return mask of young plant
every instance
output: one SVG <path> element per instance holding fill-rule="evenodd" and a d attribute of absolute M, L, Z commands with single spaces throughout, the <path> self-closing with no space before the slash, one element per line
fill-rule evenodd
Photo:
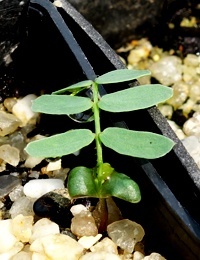
<path fill-rule="evenodd" d="M 110 196 L 114 196 L 133 203 L 139 202 L 141 198 L 138 185 L 130 178 L 122 173 L 118 173 L 108 162 L 104 162 L 103 157 L 103 145 L 115 151 L 120 154 L 136 157 L 151 159 L 161 157 L 170 151 L 174 145 L 173 141 L 161 135 L 149 132 L 135 131 L 117 127 L 109 127 L 103 130 L 101 129 L 100 112 L 102 110 L 113 113 L 124 112 L 148 108 L 169 99 L 172 95 L 172 89 L 168 87 L 158 84 L 143 85 L 129 88 L 109 94 L 106 94 L 101 97 L 99 93 L 99 84 L 111 84 L 129 81 L 151 74 L 146 70 L 133 70 L 124 69 L 120 70 L 115 70 L 98 77 L 94 81 L 86 80 L 49 94 L 43 95 L 34 100 L 32 106 L 33 111 L 49 114 L 66 115 L 71 115 L 83 112 L 92 109 L 95 129 L 95 133 L 88 129 L 76 129 L 35 141 L 29 143 L 26 148 L 27 153 L 35 157 L 59 157 L 73 153 L 90 144 L 95 140 L 96 148 L 97 162 L 92 169 L 81 166 L 76 167 L 70 171 L 68 182 L 68 187 L 69 193 L 72 198 L 83 197 L 89 197 L 106 198 Z M 75 95 L 86 88 L 91 88 L 92 92 L 92 98 L 79 96 Z M 69 94 L 60 95 L 69 92 Z"/>

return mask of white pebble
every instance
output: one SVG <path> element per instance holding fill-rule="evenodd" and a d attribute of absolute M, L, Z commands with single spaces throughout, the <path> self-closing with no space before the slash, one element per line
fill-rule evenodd
<path fill-rule="evenodd" d="M 32 169 L 33 168 L 40 163 L 41 163 L 44 158 L 37 157 L 33 157 L 28 155 L 26 160 L 24 164 L 25 167 Z"/>
<path fill-rule="evenodd" d="M 81 260 L 121 260 L 120 256 L 115 254 L 104 252 L 90 252 L 86 254 L 79 259 Z"/>
<path fill-rule="evenodd" d="M 192 135 L 199 136 L 200 138 L 200 122 L 197 118 L 193 117 L 189 119 L 184 123 L 183 128 L 183 132 L 188 136 Z"/>
<path fill-rule="evenodd" d="M 135 251 L 133 254 L 133 260 L 143 260 L 144 259 L 144 255 L 140 252 L 139 251 Z"/>
<path fill-rule="evenodd" d="M 20 251 L 20 252 L 13 256 L 12 259 L 13 260 L 32 260 L 33 258 L 32 257 L 32 253 L 30 252 Z"/>
<path fill-rule="evenodd" d="M 142 259 L 147 260 L 166 260 L 166 258 L 165 258 L 159 254 L 157 253 L 152 253 L 148 256 L 146 256 Z"/>
<path fill-rule="evenodd" d="M 4 253 L 0 254 L 0 260 L 7 260 L 12 259 L 12 257 L 18 253 L 20 251 L 21 251 L 24 246 L 25 245 L 21 242 L 16 242 L 11 249 L 7 251 Z"/>
<path fill-rule="evenodd" d="M 87 211 L 87 208 L 82 204 L 79 204 L 72 206 L 70 210 L 73 215 L 74 216 L 81 213 L 81 211 Z"/>
<path fill-rule="evenodd" d="M 114 254 L 118 254 L 118 251 L 117 246 L 110 238 L 106 237 L 99 242 L 90 248 L 91 252 L 100 252 L 104 251 L 105 252 Z"/>
<path fill-rule="evenodd" d="M 191 66 L 196 67 L 200 65 L 200 57 L 194 54 L 187 54 L 187 55 L 184 60 L 184 64 L 187 65 Z"/>
<path fill-rule="evenodd" d="M 200 141 L 198 137 L 196 136 L 189 136 L 182 140 L 183 144 L 194 160 L 200 169 Z"/>
<path fill-rule="evenodd" d="M 58 179 L 38 179 L 34 180 L 31 180 L 27 183 L 24 186 L 24 194 L 28 197 L 37 199 L 46 193 L 47 193 L 56 189 L 64 189 L 64 184 L 62 180 Z"/>
<path fill-rule="evenodd" d="M 19 99 L 15 105 L 14 105 L 12 109 L 12 113 L 19 119 L 20 119 L 21 123 L 20 125 L 21 127 L 27 125 L 25 124 L 30 123 L 35 124 L 38 116 L 38 113 L 33 112 L 31 108 L 32 102 L 33 100 L 37 98 L 34 94 L 30 94 L 20 99 Z"/>
<path fill-rule="evenodd" d="M 5 253 L 12 249 L 16 242 L 18 242 L 17 238 L 13 235 L 12 230 L 12 220 L 10 219 L 6 219 L 8 220 L 1 220 L 0 223 L 1 236 L 0 237 L 0 254 Z"/>
<path fill-rule="evenodd" d="M 53 162 L 51 162 L 47 165 L 46 169 L 48 172 L 51 171 L 57 170 L 61 169 L 61 159 L 58 160 Z"/>
<path fill-rule="evenodd" d="M 176 82 L 181 80 L 182 76 L 182 63 L 181 59 L 176 56 L 167 56 L 162 58 L 157 62 L 152 64 L 149 68 L 152 73 L 152 76 L 156 78 L 161 84 L 166 85 L 168 86 L 173 84 Z"/>
<path fill-rule="evenodd" d="M 79 239 L 78 242 L 80 244 L 86 249 L 88 249 L 93 246 L 96 242 L 100 240 L 102 236 L 102 234 L 98 234 L 95 236 L 84 236 Z"/>
<path fill-rule="evenodd" d="M 24 216 L 21 214 L 19 215 L 17 215 L 12 221 L 12 231 L 15 236 L 19 241 L 24 242 L 29 242 L 29 240 L 32 234 L 33 218 L 33 216 Z"/>
<path fill-rule="evenodd" d="M 62 234 L 53 234 L 40 238 L 39 238 L 32 243 L 30 247 L 31 252 L 32 251 L 46 256 L 47 257 L 43 259 L 51 259 L 68 260 L 76 260 L 80 258 L 80 257 L 83 253 L 83 247 L 76 241 L 72 238 L 66 235 Z M 34 258 L 37 259 L 41 259 L 43 258 Z"/>
<path fill-rule="evenodd" d="M 58 234 L 60 233 L 59 226 L 54 222 L 46 218 L 43 218 L 39 220 L 33 225 L 32 232 L 32 234 L 29 241 L 31 243 L 37 239 L 40 238 L 47 236 L 47 235 Z"/>

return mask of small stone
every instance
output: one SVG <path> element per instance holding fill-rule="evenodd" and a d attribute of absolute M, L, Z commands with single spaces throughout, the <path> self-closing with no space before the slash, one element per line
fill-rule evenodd
<path fill-rule="evenodd" d="M 47 193 L 56 189 L 64 189 L 64 184 L 62 180 L 58 179 L 39 179 L 35 180 L 31 180 L 27 183 L 24 186 L 24 190 L 23 190 L 25 195 L 31 198 L 35 198 L 36 199 Z"/>
<path fill-rule="evenodd" d="M 56 223 L 62 227 L 70 227 L 71 222 L 72 214 L 70 211 L 71 204 L 71 200 L 67 189 L 58 189 L 51 192 L 47 193 L 35 201 L 34 206 L 33 204 L 33 209 L 36 215 L 40 217 L 45 217 L 49 218 Z"/>
<path fill-rule="evenodd" d="M 152 73 L 152 77 L 156 78 L 161 84 L 169 86 L 175 83 L 176 82 L 181 80 L 182 76 L 182 63 L 181 59 L 176 56 L 167 56 L 162 58 L 157 62 L 153 63 L 149 68 Z"/>
<path fill-rule="evenodd" d="M 140 252 L 139 251 L 135 251 L 133 254 L 133 260 L 143 260 L 144 259 L 144 255 Z"/>
<path fill-rule="evenodd" d="M 11 97 L 13 98 L 6 98 L 3 103 L 4 107 L 9 111 L 7 112 L 10 112 L 11 114 L 13 106 L 17 103 L 17 99 L 14 97 L 15 98 Z"/>
<path fill-rule="evenodd" d="M 76 241 L 70 237 L 62 234 L 50 234 L 52 235 L 47 235 L 43 237 L 37 239 L 31 244 L 30 249 L 32 252 L 36 252 L 38 253 L 46 256 L 47 257 L 43 259 L 49 259 L 70 260 L 78 260 L 81 256 L 83 253 L 84 248 Z"/>
<path fill-rule="evenodd" d="M 4 204 L 1 200 L 0 202 L 0 208 L 1 210 L 4 206 Z M 3 216 L 0 216 L 0 220 L 1 218 Z M 0 215 L 1 215 L 1 214 L 0 213 Z"/>
<path fill-rule="evenodd" d="M 195 118 L 193 114 L 193 117 L 188 119 L 184 124 L 183 127 L 183 131 L 186 135 L 187 136 L 194 135 L 200 137 L 200 121 L 196 116 Z M 200 112 L 196 112 L 194 113 L 198 113 Z"/>
<path fill-rule="evenodd" d="M 20 251 L 20 252 L 13 256 L 11 260 L 32 260 L 33 258 L 32 259 L 32 254 L 33 253 L 29 252 Z"/>
<path fill-rule="evenodd" d="M 30 198 L 23 196 L 16 200 L 12 205 L 9 211 L 11 218 L 13 218 L 20 214 L 24 215 L 25 216 L 34 216 L 33 207 L 34 200 Z"/>
<path fill-rule="evenodd" d="M 132 253 L 137 242 L 141 241 L 143 239 L 144 235 L 145 234 L 143 229 L 142 226 L 128 219 L 124 219 L 111 223 L 113 224 L 108 225 L 107 230 L 109 236 L 113 241 L 118 246 L 122 249 L 128 252 L 128 253 Z"/>
<path fill-rule="evenodd" d="M 0 228 L 2 236 L 1 234 L 0 239 L 0 256 L 3 253 L 5 253 L 12 249 L 17 242 L 18 242 L 17 238 L 13 235 L 12 230 L 12 220 L 10 219 L 6 219 L 8 220 L 1 220 L 0 223 Z M 4 259 L 6 259 L 5 257 Z M 8 257 L 7 259 L 9 259 Z"/>
<path fill-rule="evenodd" d="M 17 177 L 10 175 L 4 175 L 0 176 L 0 198 L 2 198 L 7 195 L 16 187 L 21 184 L 21 181 Z"/>
<path fill-rule="evenodd" d="M 82 211 L 82 212 L 76 215 L 72 218 L 71 225 L 71 229 L 72 233 L 74 233 L 77 237 L 88 236 L 95 236 L 98 234 L 98 230 L 94 219 L 91 213 L 92 212 L 86 211 Z"/>
<path fill-rule="evenodd" d="M 37 253 L 38 252 L 33 252 L 32 254 L 32 258 L 30 259 L 35 260 L 46 260 L 47 258 L 45 254 Z"/>
<path fill-rule="evenodd" d="M 190 97 L 182 106 L 181 105 L 179 109 L 181 109 L 183 114 L 187 116 L 188 116 L 190 112 L 194 109 L 195 105 L 195 101 L 190 99 Z"/>
<path fill-rule="evenodd" d="M 33 112 L 31 108 L 32 102 L 33 100 L 37 98 L 34 94 L 30 94 L 16 101 L 18 102 L 13 106 L 12 111 L 13 114 L 21 121 L 20 126 L 22 127 L 29 123 L 30 124 L 35 124 L 37 120 L 38 116 L 38 113 Z"/>
<path fill-rule="evenodd" d="M 29 178 L 38 179 L 40 175 L 40 172 L 38 171 L 33 171 L 29 174 Z"/>
<path fill-rule="evenodd" d="M 13 189 L 9 194 L 10 199 L 11 201 L 15 201 L 20 198 L 24 195 L 23 190 L 23 186 L 21 185 L 19 185 Z"/>
<path fill-rule="evenodd" d="M 147 260 L 166 260 L 166 258 L 165 258 L 159 254 L 157 253 L 152 253 L 148 256 L 146 256 L 142 259 Z"/>
<path fill-rule="evenodd" d="M 33 216 L 24 216 L 21 214 L 19 215 L 17 215 L 12 221 L 12 232 L 17 239 L 22 242 L 29 242 L 29 240 L 31 236 L 32 232 L 33 220 Z"/>
<path fill-rule="evenodd" d="M 33 168 L 37 165 L 41 163 L 44 158 L 37 157 L 33 157 L 28 155 L 24 164 L 25 167 L 28 168 L 32 169 Z"/>
<path fill-rule="evenodd" d="M 20 120 L 15 116 L 11 114 L 7 113 L 3 111 L 0 111 L 0 136 L 5 136 L 12 133 L 18 128 L 20 124 Z"/>
<path fill-rule="evenodd" d="M 121 260 L 120 256 L 119 255 L 111 254 L 113 253 L 101 252 L 91 252 L 87 253 L 80 258 L 79 260 Z"/>
<path fill-rule="evenodd" d="M 161 112 L 163 116 L 169 119 L 171 119 L 171 118 L 173 114 L 173 107 L 171 105 L 165 104 L 164 105 L 162 104 L 157 106 L 159 107 L 158 108 L 160 112 Z"/>
<path fill-rule="evenodd" d="M 200 169 L 200 141 L 198 137 L 196 136 L 189 136 L 182 140 L 182 142 L 185 147 Z"/>
<path fill-rule="evenodd" d="M 7 163 L 13 166 L 17 166 L 20 160 L 20 152 L 17 148 L 12 146 L 8 144 L 5 144 L 0 146 L 0 158 L 6 162 Z"/>
<path fill-rule="evenodd" d="M 32 232 L 32 234 L 29 240 L 29 241 L 31 244 L 36 240 L 49 235 L 59 234 L 60 233 L 59 226 L 57 224 L 46 218 L 43 218 L 39 220 L 33 225 Z"/>
<path fill-rule="evenodd" d="M 47 171 L 52 171 L 61 169 L 61 159 L 58 160 L 53 162 L 49 162 L 49 163 L 46 168 Z"/>
<path fill-rule="evenodd" d="M 4 253 L 0 254 L 0 259 L 4 260 L 5 258 L 5 260 L 10 259 L 20 251 L 21 251 L 24 246 L 25 245 L 21 242 L 16 242 L 11 249 L 7 251 Z"/>
<path fill-rule="evenodd" d="M 196 67 L 200 65 L 200 57 L 194 54 L 187 54 L 187 55 L 184 60 L 184 64 L 190 66 Z"/>
<path fill-rule="evenodd" d="M 114 254 L 118 254 L 117 246 L 110 238 L 106 237 L 105 238 L 90 248 L 91 252 L 103 252 L 101 251 Z"/>
<path fill-rule="evenodd" d="M 171 105 L 176 109 L 180 107 L 186 100 L 189 94 L 189 88 L 188 84 L 187 84 L 182 81 L 179 81 L 172 85 L 173 92 L 173 96 L 169 99 L 168 98 L 167 103 Z"/>
<path fill-rule="evenodd" d="M 88 211 L 88 210 L 85 206 L 81 204 L 77 204 L 77 205 L 72 206 L 70 210 L 72 212 L 73 216 L 77 215 L 81 213 L 81 211 Z"/>
<path fill-rule="evenodd" d="M 193 83 L 190 87 L 189 95 L 190 99 L 194 101 L 195 102 L 199 101 L 200 99 L 200 81 Z"/>
<path fill-rule="evenodd" d="M 174 121 L 169 120 L 167 121 L 172 129 L 180 140 L 184 139 L 186 136 L 182 130 Z"/>
<path fill-rule="evenodd" d="M 88 249 L 92 247 L 95 243 L 101 239 L 102 235 L 103 234 L 98 234 L 95 236 L 85 236 L 81 237 L 78 241 L 85 249 Z"/>

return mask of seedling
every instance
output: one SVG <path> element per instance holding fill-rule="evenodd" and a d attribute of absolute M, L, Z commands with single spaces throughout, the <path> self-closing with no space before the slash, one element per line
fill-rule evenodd
<path fill-rule="evenodd" d="M 33 101 L 32 107 L 33 111 L 47 114 L 66 115 L 72 115 L 83 112 L 91 109 L 93 116 L 95 130 L 94 134 L 90 129 L 76 129 L 35 141 L 29 143 L 26 148 L 27 153 L 35 157 L 59 157 L 73 153 L 92 143 L 95 139 L 97 160 L 92 169 L 82 166 L 76 167 L 70 171 L 68 181 L 68 187 L 69 193 L 72 198 L 85 197 L 96 197 L 102 199 L 112 196 L 134 203 L 139 202 L 141 198 L 139 187 L 133 180 L 123 173 L 118 173 L 108 162 L 104 162 L 103 157 L 103 147 L 105 146 L 123 155 L 150 159 L 162 157 L 172 149 L 174 142 L 165 136 L 149 132 L 135 131 L 117 127 L 109 127 L 103 130 L 101 129 L 100 112 L 102 110 L 110 113 L 127 112 L 135 110 L 144 109 L 165 101 L 171 97 L 173 93 L 171 88 L 158 84 L 142 85 L 134 87 L 130 87 L 126 89 L 101 96 L 99 92 L 99 85 L 111 84 L 129 81 L 151 74 L 146 70 L 133 70 L 123 69 L 121 70 L 115 70 L 98 77 L 94 81 L 86 80 L 49 94 L 42 95 Z M 77 93 L 90 88 L 92 92 L 92 97 L 76 96 Z"/>

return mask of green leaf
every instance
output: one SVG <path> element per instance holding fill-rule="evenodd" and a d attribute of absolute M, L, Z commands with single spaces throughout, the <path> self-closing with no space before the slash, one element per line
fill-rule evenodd
<path fill-rule="evenodd" d="M 104 145 L 112 149 L 120 154 L 122 154 L 135 157 L 151 159 L 158 158 L 163 156 L 171 150 L 175 143 L 170 139 L 164 136 L 150 132 L 134 131 L 121 128 L 113 127 L 111 128 L 107 128 L 99 135 L 100 139 Z"/>
<path fill-rule="evenodd" d="M 101 194 L 102 197 L 106 197 L 113 196 L 127 201 L 132 203 L 136 203 L 140 201 L 141 199 L 141 197 L 139 187 L 136 182 L 135 182 L 130 178 L 124 174 L 114 171 L 109 179 L 102 185 Z"/>
<path fill-rule="evenodd" d="M 79 166 L 81 167 L 76 167 L 70 171 L 68 178 L 68 189 L 69 193 L 72 198 L 81 197 L 86 197 L 84 196 L 91 197 L 98 197 L 96 189 L 96 186 L 94 181 L 93 170 L 85 167 Z"/>
<path fill-rule="evenodd" d="M 134 87 L 127 89 L 115 92 L 110 94 L 104 95 L 98 103 L 99 108 L 106 111 L 113 112 L 120 112 L 137 110 L 147 108 L 162 102 L 168 99 L 173 95 L 173 91 L 172 88 L 168 87 L 158 84 L 152 84 L 150 85 L 145 85 Z"/>
<path fill-rule="evenodd" d="M 135 70 L 123 69 L 119 69 L 117 70 L 111 71 L 100 76 L 95 79 L 95 81 L 97 84 L 101 84 L 118 83 L 133 80 L 144 76 L 152 74 L 151 73 L 151 72 L 147 70 Z"/>
<path fill-rule="evenodd" d="M 72 92 L 82 88 L 86 88 L 92 85 L 93 81 L 91 80 L 86 80 L 82 81 L 67 87 L 56 91 L 52 92 L 52 94 L 61 94 L 67 92 L 65 91 L 69 91 Z"/>
<path fill-rule="evenodd" d="M 77 130 L 71 130 L 61 134 L 59 134 L 49 137 L 35 141 L 31 142 L 26 146 L 25 151 L 29 154 L 34 157 L 42 157 L 46 158 L 51 157 L 58 157 L 76 152 L 80 149 L 88 145 L 94 140 L 95 136 L 90 130 L 86 129 L 81 129 Z"/>
<path fill-rule="evenodd" d="M 76 114 L 87 110 L 91 108 L 93 104 L 91 100 L 89 99 L 90 98 L 65 95 L 42 95 L 33 101 L 32 108 L 33 112 L 39 112 L 49 114 L 56 114 L 60 115 L 64 114 L 67 115 L 72 114 Z"/>

